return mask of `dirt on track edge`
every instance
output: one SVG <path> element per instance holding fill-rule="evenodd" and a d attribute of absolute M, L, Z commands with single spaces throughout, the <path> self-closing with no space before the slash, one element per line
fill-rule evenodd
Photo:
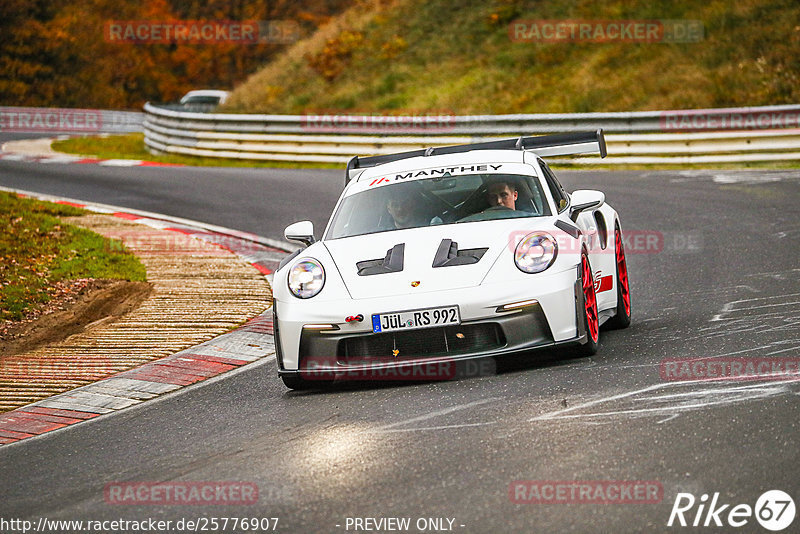
<path fill-rule="evenodd" d="M 145 282 L 133 282 L 121 280 L 92 280 L 77 296 L 75 300 L 66 305 L 65 309 L 39 316 L 33 321 L 12 325 L 0 340 L 0 357 L 14 355 L 31 351 L 42 346 L 59 342 L 73 335 L 103 324 L 108 324 L 135 309 L 149 296 L 152 290 L 152 284 Z"/>

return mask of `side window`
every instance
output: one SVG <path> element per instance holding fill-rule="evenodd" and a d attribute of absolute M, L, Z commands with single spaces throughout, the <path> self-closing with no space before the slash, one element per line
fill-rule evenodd
<path fill-rule="evenodd" d="M 549 189 L 557 206 L 557 210 L 559 213 L 566 209 L 568 202 L 568 198 L 566 193 L 560 183 L 544 161 L 539 160 L 542 169 Z"/>

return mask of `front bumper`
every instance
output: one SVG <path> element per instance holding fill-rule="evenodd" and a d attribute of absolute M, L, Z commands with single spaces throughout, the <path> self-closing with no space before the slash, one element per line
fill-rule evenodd
<path fill-rule="evenodd" d="M 372 361 L 362 361 L 341 366 L 338 359 L 315 358 L 301 359 L 301 369 L 288 370 L 279 365 L 278 376 L 293 376 L 309 380 L 329 381 L 341 378 L 349 380 L 447 380 L 463 376 L 474 376 L 485 374 L 488 367 L 483 365 L 463 367 L 459 364 L 488 357 L 500 357 L 561 346 L 575 345 L 585 342 L 586 334 L 581 337 L 577 337 L 558 342 L 550 341 L 534 341 L 516 346 L 484 351 L 472 351 L 457 355 L 396 358 L 377 358 Z"/>
<path fill-rule="evenodd" d="M 355 369 L 375 369 L 418 365 L 422 363 L 449 362 L 489 356 L 500 356 L 584 340 L 576 310 L 582 310 L 580 284 L 574 268 L 560 273 L 534 277 L 522 284 L 489 284 L 474 288 L 431 292 L 397 297 L 325 302 L 315 306 L 312 298 L 304 301 L 293 298 L 275 303 L 275 333 L 280 375 L 351 372 Z M 454 304 L 459 306 L 461 325 L 373 334 L 370 319 L 372 314 L 418 309 Z M 512 311 L 499 311 L 500 306 L 528 300 L 536 301 Z M 310 324 L 332 324 L 336 329 L 324 331 L 303 328 Z M 344 317 L 361 313 L 366 319 L 362 322 L 345 322 Z"/>

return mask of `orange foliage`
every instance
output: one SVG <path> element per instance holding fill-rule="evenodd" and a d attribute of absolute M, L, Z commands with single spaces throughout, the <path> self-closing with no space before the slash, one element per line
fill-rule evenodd
<path fill-rule="evenodd" d="M 345 30 L 335 37 L 327 40 L 325 46 L 319 53 L 311 55 L 306 55 L 306 59 L 310 67 L 326 80 L 331 81 L 344 71 L 352 54 L 361 44 L 363 40 L 363 34 L 360 32 L 356 32 Z"/>
<path fill-rule="evenodd" d="M 285 47 L 285 43 L 265 43 L 247 44 L 230 41 L 207 44 L 189 44 L 174 42 L 158 44 L 111 41 L 106 33 L 106 25 L 113 21 L 146 21 L 174 23 L 180 21 L 255 21 L 288 20 L 298 23 L 304 34 L 312 33 L 317 24 L 346 7 L 346 0 L 279 0 L 275 2 L 246 2 L 238 0 L 70 0 L 63 2 L 48 0 L 3 0 L 0 4 L 0 105 L 86 107 L 117 109 L 140 109 L 145 101 L 162 102 L 175 101 L 188 90 L 199 88 L 232 88 Z"/>

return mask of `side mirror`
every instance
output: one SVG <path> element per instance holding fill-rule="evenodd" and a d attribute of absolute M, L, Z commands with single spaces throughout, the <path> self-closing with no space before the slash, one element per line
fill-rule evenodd
<path fill-rule="evenodd" d="M 574 223 L 582 211 L 589 210 L 593 210 L 599 208 L 605 201 L 605 196 L 602 192 L 594 190 L 577 190 L 572 193 L 570 198 L 571 202 L 569 217 Z"/>
<path fill-rule="evenodd" d="M 312 245 L 315 241 L 313 223 L 307 220 L 294 223 L 285 228 L 284 235 L 285 239 L 292 241 L 297 241 L 302 243 L 307 246 Z"/>

